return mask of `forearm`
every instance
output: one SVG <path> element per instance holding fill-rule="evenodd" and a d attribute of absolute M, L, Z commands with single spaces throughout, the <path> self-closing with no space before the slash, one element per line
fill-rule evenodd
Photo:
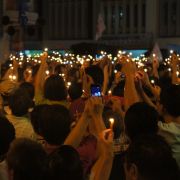
<path fill-rule="evenodd" d="M 45 64 L 41 64 L 41 65 L 37 73 L 36 79 L 35 82 L 35 91 L 42 91 L 44 85 L 45 79 L 45 75 L 46 77 L 45 72 L 47 65 Z"/>
<path fill-rule="evenodd" d="M 90 118 L 86 117 L 87 116 L 82 115 L 77 124 L 72 130 L 66 139 L 64 143 L 66 145 L 70 145 L 74 147 L 75 148 L 77 148 L 79 145 L 87 129 L 88 123 L 89 125 Z"/>
<path fill-rule="evenodd" d="M 144 101 L 145 102 L 149 105 L 155 108 L 156 109 L 158 108 L 156 106 L 146 94 L 144 91 L 141 93 L 142 98 Z"/>
<path fill-rule="evenodd" d="M 105 79 L 103 83 L 103 90 L 102 91 L 103 95 L 105 95 L 107 91 L 108 83 L 109 82 L 108 79 Z"/>
<path fill-rule="evenodd" d="M 155 68 L 153 68 L 153 76 L 159 79 L 159 74 L 157 69 Z"/>
<path fill-rule="evenodd" d="M 134 76 L 130 75 L 126 77 L 125 88 L 124 94 L 125 100 L 125 108 L 126 110 L 133 104 L 140 101 L 138 95 L 137 91 L 136 90 L 134 79 Z"/>
<path fill-rule="evenodd" d="M 174 65 L 172 68 L 172 84 L 176 84 L 175 85 L 180 83 L 180 81 L 177 74 L 177 65 Z"/>
<path fill-rule="evenodd" d="M 113 161 L 113 156 L 111 155 L 103 155 L 99 157 L 99 158 L 93 167 L 91 173 L 92 173 L 92 177 L 91 180 L 101 180 L 99 179 L 107 180 L 109 179 L 112 167 Z"/>
<path fill-rule="evenodd" d="M 101 133 L 104 129 L 105 131 L 106 127 L 102 118 L 103 117 L 91 117 L 94 119 L 92 119 L 94 123 L 94 129 L 97 136 L 100 134 L 98 133 Z"/>

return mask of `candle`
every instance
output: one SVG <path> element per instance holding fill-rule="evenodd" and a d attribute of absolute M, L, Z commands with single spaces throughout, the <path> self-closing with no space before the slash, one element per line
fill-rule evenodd
<path fill-rule="evenodd" d="M 114 119 L 115 118 L 109 118 L 110 125 L 110 129 L 112 129 L 113 131 Z"/>
<path fill-rule="evenodd" d="M 154 84 L 156 82 L 153 80 L 151 80 L 151 83 Z"/>
<path fill-rule="evenodd" d="M 109 89 L 108 94 L 111 95 L 112 93 L 111 89 L 110 91 Z"/>
<path fill-rule="evenodd" d="M 44 48 L 44 51 L 47 52 L 48 50 L 48 48 Z"/>
<path fill-rule="evenodd" d="M 46 75 L 49 75 L 49 70 L 46 70 Z"/>
<path fill-rule="evenodd" d="M 170 54 L 173 54 L 173 50 L 170 50 Z"/>

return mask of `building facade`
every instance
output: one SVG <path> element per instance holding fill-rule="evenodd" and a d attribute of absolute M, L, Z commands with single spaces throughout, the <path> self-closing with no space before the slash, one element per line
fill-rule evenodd
<path fill-rule="evenodd" d="M 155 42 L 158 42 L 161 48 L 165 48 L 170 44 L 180 45 L 180 0 L 37 0 L 28 0 L 30 12 L 35 12 L 46 21 L 45 22 L 44 26 L 33 35 L 29 37 L 25 32 L 22 39 L 24 43 L 24 48 L 29 49 L 34 48 L 39 49 L 47 46 L 52 49 L 67 49 L 73 44 L 81 42 L 89 42 L 115 45 L 125 49 L 147 49 L 152 47 Z M 97 20 L 100 13 L 103 18 L 106 28 L 101 38 L 95 42 L 95 38 L 97 26 Z M 15 0 L 3 0 L 6 2 L 10 2 L 5 6 L 6 14 L 9 9 L 17 8 L 17 1 Z M 0 34 L 2 34 L 3 30 L 2 26 L 0 26 Z M 4 1 L 0 0 L 0 4 Z M 9 1 L 16 1 L 13 3 Z M 1 9 L 4 6 L 0 6 Z M 0 15 L 2 18 L 2 12 Z"/>
<path fill-rule="evenodd" d="M 53 47 L 59 43 L 61 47 L 68 47 L 72 44 L 83 41 L 90 42 L 94 42 L 95 37 L 98 14 L 102 14 L 106 28 L 101 38 L 96 42 L 119 46 L 126 49 L 145 48 L 151 48 L 155 42 L 158 42 L 162 48 L 166 48 L 170 44 L 179 44 L 180 40 L 180 1 L 178 0 L 46 0 L 45 7 L 46 5 L 46 14 L 48 14 L 47 25 L 47 32 L 44 36 L 45 44 L 48 44 Z"/>

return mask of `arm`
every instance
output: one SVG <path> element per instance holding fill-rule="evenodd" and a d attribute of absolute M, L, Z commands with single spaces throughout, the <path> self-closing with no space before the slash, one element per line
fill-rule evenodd
<path fill-rule="evenodd" d="M 109 72 L 108 68 L 109 68 L 107 64 L 104 68 L 103 73 L 104 71 L 104 79 L 102 92 L 104 96 L 106 93 L 109 81 Z"/>
<path fill-rule="evenodd" d="M 125 73 L 126 77 L 125 88 L 124 92 L 125 102 L 125 108 L 126 110 L 133 104 L 140 101 L 139 96 L 138 98 L 138 94 L 136 90 L 134 78 L 135 76 L 135 68 L 133 62 L 126 62 L 123 66 L 123 72 Z"/>
<path fill-rule="evenodd" d="M 172 84 L 180 84 L 180 79 L 179 79 L 177 74 L 178 68 L 177 69 L 178 65 L 178 57 L 174 54 L 173 53 L 171 61 L 172 69 Z"/>
<path fill-rule="evenodd" d="M 104 180 L 108 180 L 111 172 L 113 161 L 113 134 L 111 130 L 106 130 L 102 132 L 101 135 L 99 143 L 101 148 L 101 153 L 98 159 L 93 167 L 91 171 L 91 175 L 90 180 L 98 180 L 102 179 Z M 108 136 L 106 140 L 105 135 L 105 134 L 108 133 Z"/>
<path fill-rule="evenodd" d="M 159 63 L 157 57 L 153 57 L 153 61 L 152 65 L 153 69 L 153 76 L 159 79 L 158 69 L 159 65 Z"/>
<path fill-rule="evenodd" d="M 91 118 L 87 116 L 88 115 L 84 112 L 79 120 L 77 124 L 72 130 L 66 139 L 64 143 L 64 145 L 70 145 L 74 147 L 75 148 L 77 148 L 79 145 L 87 129 L 89 122 Z"/>
<path fill-rule="evenodd" d="M 37 73 L 35 81 L 35 97 L 36 101 L 38 101 L 37 98 L 38 96 L 43 94 L 43 90 L 45 79 L 46 76 L 45 71 L 47 68 L 46 57 L 47 59 L 47 53 L 44 53 L 41 57 L 41 64 Z"/>
<path fill-rule="evenodd" d="M 139 85 L 141 86 L 139 89 L 141 90 L 139 92 L 144 102 L 145 102 L 156 109 L 157 111 L 157 107 L 156 106 L 147 95 L 144 91 L 142 87 L 142 86 L 143 85 Z M 141 83 L 141 82 L 140 81 L 140 83 Z"/>
<path fill-rule="evenodd" d="M 87 130 L 87 128 L 89 124 L 89 122 L 91 119 L 92 118 L 90 113 L 92 106 L 92 100 L 91 98 L 87 100 L 86 103 L 84 111 L 81 116 L 75 127 L 74 127 L 66 139 L 64 143 L 66 145 L 70 145 L 74 147 L 75 148 L 77 148 L 79 145 L 84 135 Z"/>

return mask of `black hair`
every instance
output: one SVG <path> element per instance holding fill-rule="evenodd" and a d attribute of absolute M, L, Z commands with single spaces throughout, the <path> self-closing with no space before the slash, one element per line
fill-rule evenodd
<path fill-rule="evenodd" d="M 180 85 L 172 85 L 172 84 L 167 87 L 162 89 L 160 95 L 160 102 L 163 106 L 167 112 L 169 114 L 174 117 L 176 117 L 180 116 Z"/>
<path fill-rule="evenodd" d="M 171 149 L 169 145 L 167 143 L 161 136 L 157 135 L 144 135 L 142 136 L 136 137 L 130 145 L 126 154 L 126 158 L 127 168 L 128 170 L 130 168 L 131 164 L 135 164 L 137 167 L 139 176 L 144 180 L 177 180 L 179 179 L 178 166 L 176 160 L 173 158 Z"/>
<path fill-rule="evenodd" d="M 46 104 L 41 104 L 43 105 L 38 105 L 34 107 L 32 112 L 30 114 L 31 125 L 32 124 L 34 130 L 37 134 L 42 136 L 42 128 L 43 118 L 42 120 L 41 115 L 45 107 L 46 109 L 50 106 Z"/>
<path fill-rule="evenodd" d="M 75 100 L 81 97 L 82 93 L 83 93 L 82 90 L 82 84 L 80 83 L 72 83 L 68 90 L 68 93 L 71 99 L 71 100 Z"/>
<path fill-rule="evenodd" d="M 8 168 L 9 170 L 13 170 L 13 180 L 43 180 L 45 179 L 45 175 L 47 171 L 47 157 L 46 153 L 43 148 L 40 144 L 32 140 L 24 138 L 19 138 L 14 141 L 11 145 L 9 150 L 7 154 L 7 160 Z"/>
<path fill-rule="evenodd" d="M 82 164 L 78 153 L 74 148 L 70 146 L 65 145 L 63 146 L 62 146 L 55 152 L 50 156 L 49 161 L 49 165 L 50 175 L 51 179 L 72 180 L 72 179 L 83 180 L 83 173 Z"/>
<path fill-rule="evenodd" d="M 26 90 L 24 91 L 28 91 L 27 92 L 32 100 L 33 100 L 35 91 L 34 89 L 34 85 L 33 87 L 32 83 L 26 82 L 24 82 L 20 84 L 20 88 Z"/>
<path fill-rule="evenodd" d="M 94 84 L 96 84 L 101 85 L 102 87 L 104 79 L 104 75 L 102 69 L 99 67 L 95 65 L 93 65 L 91 66 L 86 68 L 85 71 L 87 75 L 91 76 L 92 80 L 93 78 Z"/>
<path fill-rule="evenodd" d="M 13 125 L 9 122 L 5 116 L 1 115 L 0 116 L 0 157 L 6 154 L 8 151 L 10 144 L 15 138 L 15 130 Z"/>
<path fill-rule="evenodd" d="M 132 139 L 141 134 L 156 134 L 158 130 L 158 114 L 156 110 L 151 106 L 143 102 L 139 102 L 134 104 L 127 110 L 127 111 L 125 115 L 125 126 L 126 132 L 130 139 Z"/>
<path fill-rule="evenodd" d="M 67 90 L 65 84 L 65 83 L 62 77 L 58 75 L 52 75 L 46 79 L 44 86 L 44 97 L 49 100 L 56 101 L 66 100 L 67 98 Z"/>
<path fill-rule="evenodd" d="M 42 110 L 39 117 L 40 119 L 40 124 L 41 122 L 43 123 L 39 125 L 42 127 L 39 127 L 42 132 L 42 135 L 43 137 L 49 144 L 54 145 L 59 145 L 63 144 L 64 141 L 68 135 L 70 131 L 70 126 L 71 122 L 70 117 L 69 110 L 65 107 L 61 105 L 46 105 Z"/>
<path fill-rule="evenodd" d="M 32 101 L 29 95 L 24 89 L 19 88 L 10 96 L 9 101 L 9 106 L 11 110 L 13 115 L 18 116 L 23 116 L 27 114 L 28 113 L 28 109 L 32 106 Z"/>

